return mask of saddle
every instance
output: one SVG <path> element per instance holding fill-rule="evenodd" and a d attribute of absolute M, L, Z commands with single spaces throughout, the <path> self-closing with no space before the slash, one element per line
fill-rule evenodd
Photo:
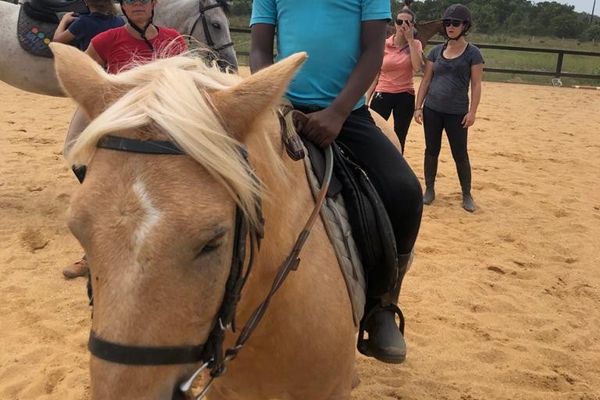
<path fill-rule="evenodd" d="M 48 46 L 51 41 L 62 15 L 67 12 L 86 13 L 90 12 L 83 0 L 29 0 L 22 4 L 19 13 L 17 28 L 17 34 L 21 47 L 30 54 L 41 57 L 52 58 L 53 56 Z"/>
<path fill-rule="evenodd" d="M 379 195 L 364 171 L 353 159 L 350 152 L 339 143 L 333 143 L 332 148 L 334 155 L 334 172 L 321 215 L 326 230 L 333 245 L 344 276 L 347 288 L 352 302 L 354 322 L 357 326 L 362 319 L 367 295 L 371 297 L 378 297 L 391 291 L 397 282 L 398 274 L 398 260 L 395 237 L 391 223 Z M 325 157 L 322 149 L 305 139 L 301 140 L 302 151 L 298 151 L 298 145 L 293 139 L 295 130 L 293 121 L 299 115 L 285 107 L 280 116 L 283 140 L 288 153 L 294 159 L 302 158 L 304 154 L 306 173 L 314 196 L 316 196 L 324 178 L 325 170 Z"/>

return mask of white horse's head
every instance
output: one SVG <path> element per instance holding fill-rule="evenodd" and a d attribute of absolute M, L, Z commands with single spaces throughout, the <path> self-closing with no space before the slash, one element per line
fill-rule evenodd
<path fill-rule="evenodd" d="M 223 60 L 237 69 L 237 60 L 229 28 L 229 22 L 226 15 L 228 8 L 226 0 L 162 0 L 157 2 L 155 20 L 158 25 L 163 25 L 177 29 L 181 34 L 189 36 L 202 43 L 215 52 L 219 59 Z"/>

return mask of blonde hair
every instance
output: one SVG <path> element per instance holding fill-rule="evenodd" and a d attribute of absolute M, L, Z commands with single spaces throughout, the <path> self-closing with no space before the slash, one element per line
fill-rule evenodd
<path fill-rule="evenodd" d="M 222 90 L 241 82 L 240 76 L 221 72 L 214 63 L 208 65 L 203 59 L 186 56 L 160 59 L 119 74 L 106 76 L 115 86 L 132 88 L 91 122 L 76 140 L 66 156 L 71 165 L 86 165 L 94 154 L 98 140 L 108 134 L 131 129 L 147 129 L 151 126 L 156 127 L 171 139 L 186 153 L 206 168 L 210 175 L 222 183 L 252 223 L 257 224 L 259 220 L 256 207 L 262 193 L 262 184 L 250 169 L 240 150 L 241 143 L 226 132 L 221 121 L 228 116 L 221 116 L 217 114 L 206 91 Z M 275 163 L 275 170 L 282 170 L 281 161 L 267 136 L 262 134 L 264 142 L 262 148 L 271 154 L 266 156 Z"/>

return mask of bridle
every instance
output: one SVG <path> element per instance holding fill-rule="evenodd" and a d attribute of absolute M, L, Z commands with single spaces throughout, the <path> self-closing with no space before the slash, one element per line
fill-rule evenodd
<path fill-rule="evenodd" d="M 226 282 L 225 293 L 221 306 L 213 321 L 212 329 L 205 343 L 194 346 L 171 346 L 165 347 L 133 346 L 111 342 L 100 338 L 92 329 L 89 339 L 88 348 L 95 357 L 118 364 L 141 366 L 154 365 L 175 365 L 201 362 L 202 364 L 189 378 L 178 385 L 173 394 L 173 399 L 180 399 L 189 395 L 193 384 L 199 375 L 206 369 L 210 370 L 210 380 L 194 399 L 199 400 L 205 397 L 214 380 L 225 372 L 226 363 L 234 359 L 253 333 L 264 315 L 273 296 L 282 285 L 290 272 L 297 270 L 300 260 L 299 255 L 320 212 L 331 180 L 333 165 L 333 154 L 329 146 L 326 150 L 326 169 L 325 178 L 311 214 L 288 255 L 279 267 L 269 292 L 244 325 L 233 347 L 224 350 L 225 332 L 229 329 L 235 332 L 235 314 L 243 288 L 252 269 L 256 251 L 258 251 L 263 234 L 264 223 L 260 201 L 256 201 L 260 224 L 256 227 L 252 226 L 240 208 L 236 207 L 234 239 L 230 274 Z M 114 136 L 106 136 L 98 142 L 97 147 L 106 149 L 152 155 L 185 155 L 184 151 L 171 141 L 138 140 Z M 248 172 L 251 172 L 246 148 L 239 148 L 247 164 Z M 247 238 L 250 238 L 249 248 L 250 254 L 246 258 Z M 86 172 L 83 168 L 81 180 Z"/>
<path fill-rule="evenodd" d="M 207 11 L 216 8 L 222 8 L 224 11 L 225 5 L 221 2 L 224 0 L 219 0 L 215 3 L 204 6 L 202 6 L 202 2 L 203 1 L 199 0 L 199 11 L 200 15 L 195 21 L 190 31 L 189 36 L 191 37 L 199 21 L 201 21 L 207 46 L 211 48 L 214 52 L 219 52 L 225 49 L 234 45 L 233 41 L 220 45 L 216 45 L 212 38 L 205 13 Z"/>

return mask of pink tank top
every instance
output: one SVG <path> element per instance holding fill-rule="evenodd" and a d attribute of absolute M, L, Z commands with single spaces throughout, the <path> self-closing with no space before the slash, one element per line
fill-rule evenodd
<path fill-rule="evenodd" d="M 410 49 L 408 44 L 400 48 L 394 44 L 394 34 L 385 41 L 384 57 L 377 85 L 375 91 L 387 93 L 394 93 L 409 92 L 414 94 L 413 69 L 410 54 Z M 418 40 L 414 40 L 415 49 L 421 58 L 422 48 L 422 43 Z"/>

